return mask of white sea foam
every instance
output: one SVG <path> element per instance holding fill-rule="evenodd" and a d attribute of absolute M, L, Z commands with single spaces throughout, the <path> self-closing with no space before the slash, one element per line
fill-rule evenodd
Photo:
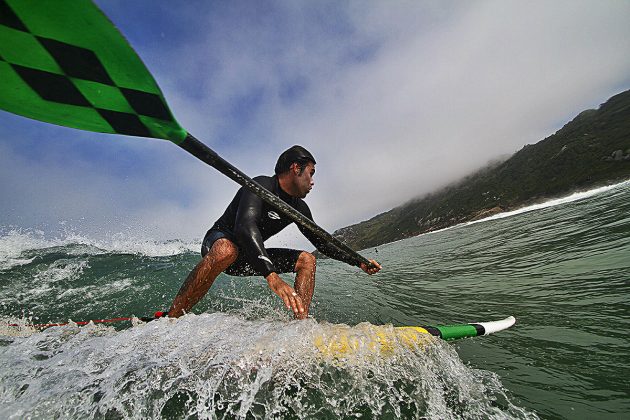
<path fill-rule="evenodd" d="M 106 285 L 96 284 L 98 285 L 85 286 L 77 288 L 65 288 L 58 296 L 58 301 L 61 302 L 67 301 L 70 306 L 74 305 L 73 298 L 78 297 L 83 297 L 98 301 L 107 299 L 107 297 L 114 293 L 133 290 L 136 293 L 150 288 L 150 284 L 139 285 L 135 284 L 131 279 L 127 278 L 111 282 Z"/>
<path fill-rule="evenodd" d="M 0 416 L 5 418 L 44 417 L 77 418 L 109 417 L 140 418 L 267 418 L 368 417 L 406 418 L 410 416 L 436 418 L 534 418 L 510 402 L 496 374 L 467 367 L 458 357 L 455 349 L 443 342 L 432 340 L 418 348 L 396 344 L 384 353 L 366 347 L 344 358 L 331 358 L 323 355 L 314 343 L 321 334 L 334 334 L 335 326 L 313 321 L 246 320 L 238 316 L 216 313 L 200 315 L 188 315 L 177 320 L 163 319 L 118 332 L 111 328 L 91 325 L 80 328 L 75 326 L 57 327 L 24 338 L 12 337 L 0 338 L 5 342 L 0 361 Z M 359 339 L 373 327 L 368 324 L 345 328 Z"/>
<path fill-rule="evenodd" d="M 64 281 L 66 282 L 78 279 L 83 273 L 86 268 L 90 268 L 87 261 L 68 261 L 63 259 L 54 261 L 52 264 L 45 269 L 34 275 L 34 283 L 55 283 Z"/>
<path fill-rule="evenodd" d="M 36 251 L 61 247 L 65 247 L 64 252 L 72 255 L 88 253 L 93 255 L 104 253 L 136 254 L 152 257 L 169 256 L 192 252 L 198 252 L 200 246 L 198 241 L 184 241 L 180 240 L 160 241 L 148 238 L 140 238 L 121 233 L 104 235 L 102 238 L 94 239 L 78 233 L 68 232 L 56 237 L 48 238 L 44 232 L 39 230 L 12 228 L 0 228 L 0 270 L 6 270 L 31 263 L 35 258 Z"/>
<path fill-rule="evenodd" d="M 38 332 L 37 328 L 34 327 L 32 318 L 26 317 L 20 317 L 0 316 L 0 337 L 27 337 Z"/>
<path fill-rule="evenodd" d="M 43 238 L 43 232 L 39 231 L 30 231 L 26 232 L 20 229 L 12 229 L 5 233 L 0 231 L 0 270 L 6 270 L 16 266 L 24 265 L 33 261 L 34 257 L 25 258 L 23 254 L 27 251 L 42 249 L 53 246 L 57 246 L 48 241 Z"/>
<path fill-rule="evenodd" d="M 192 252 L 199 252 L 201 241 L 191 241 L 187 242 L 177 239 L 165 241 L 160 241 L 149 239 L 136 238 L 126 234 L 118 233 L 107 238 L 91 241 L 91 245 L 95 246 L 108 252 L 117 253 L 124 253 L 142 255 L 152 257 L 169 256 Z"/>
<path fill-rule="evenodd" d="M 7 306 L 28 307 L 33 305 L 42 304 L 46 302 L 55 301 L 55 305 L 62 305 L 64 301 L 60 298 L 65 294 L 59 291 L 72 290 L 80 286 L 75 286 L 76 281 L 81 279 L 86 269 L 90 268 L 87 260 L 78 260 L 58 259 L 48 265 L 44 265 L 37 267 L 37 271 L 27 279 L 14 280 L 3 285 L 2 292 L 0 296 L 0 305 Z"/>

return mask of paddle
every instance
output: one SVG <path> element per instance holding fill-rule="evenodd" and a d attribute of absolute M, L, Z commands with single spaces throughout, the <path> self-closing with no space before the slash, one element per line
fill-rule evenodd
<path fill-rule="evenodd" d="M 252 192 L 294 222 L 335 247 L 341 253 L 357 263 L 371 264 L 368 260 L 281 200 L 224 159 L 181 127 L 173 116 L 155 80 L 130 45 L 102 12 L 89 0 L 60 1 L 56 0 L 0 0 L 0 109 L 30 118 L 50 123 L 89 131 L 164 139 L 169 140 Z"/>

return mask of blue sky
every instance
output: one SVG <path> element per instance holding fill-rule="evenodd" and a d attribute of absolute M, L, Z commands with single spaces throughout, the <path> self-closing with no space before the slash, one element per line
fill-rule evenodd
<path fill-rule="evenodd" d="M 451 182 L 499 156 L 503 156 L 550 135 L 583 109 L 594 108 L 611 96 L 630 87 L 630 2 L 626 1 L 338 1 L 107 1 L 97 2 L 133 46 L 154 75 L 178 121 L 188 130 L 248 175 L 271 174 L 279 152 L 296 143 L 307 147 L 318 160 L 315 188 L 307 199 L 317 222 L 329 231 L 367 218 Z M 0 226 L 31 227 L 53 232 L 61 226 L 96 235 L 129 231 L 155 238 L 199 238 L 223 210 L 238 187 L 234 183 L 166 141 L 97 134 L 53 126 L 0 112 Z M 278 244 L 293 245 L 294 230 L 276 240 Z"/>

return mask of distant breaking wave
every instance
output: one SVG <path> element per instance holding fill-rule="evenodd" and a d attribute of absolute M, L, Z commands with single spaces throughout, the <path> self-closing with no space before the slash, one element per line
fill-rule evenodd
<path fill-rule="evenodd" d="M 144 238 L 136 238 L 126 234 L 118 233 L 99 239 L 93 239 L 80 234 L 69 233 L 53 238 L 47 238 L 44 232 L 40 230 L 15 228 L 0 228 L 0 270 L 6 270 L 32 262 L 34 258 L 34 251 L 39 251 L 64 247 L 66 252 L 71 252 L 72 247 L 76 247 L 78 252 L 96 255 L 106 253 L 143 255 L 150 257 L 170 256 L 192 252 L 197 252 L 199 248 L 199 241 L 186 242 L 178 239 L 165 241 L 160 241 Z"/>
<path fill-rule="evenodd" d="M 488 217 L 458 224 L 441 229 L 423 233 L 417 236 L 429 235 L 445 231 L 459 227 L 468 226 L 484 222 L 511 217 L 525 213 L 552 207 L 577 201 L 592 197 L 599 194 L 619 188 L 630 186 L 630 180 L 623 182 L 601 187 L 586 191 L 577 192 L 564 197 L 553 199 L 540 203 L 520 208 L 515 210 L 498 213 Z M 408 239 L 406 238 L 391 242 L 394 243 Z"/>
<path fill-rule="evenodd" d="M 505 218 L 524 213 L 551 207 L 577 201 L 595 196 L 595 195 L 625 186 L 630 185 L 630 180 L 620 183 L 601 187 L 586 191 L 577 192 L 567 196 L 524 207 L 516 210 L 498 213 L 486 218 L 481 219 L 464 223 L 463 225 L 470 225 L 482 222 Z"/>

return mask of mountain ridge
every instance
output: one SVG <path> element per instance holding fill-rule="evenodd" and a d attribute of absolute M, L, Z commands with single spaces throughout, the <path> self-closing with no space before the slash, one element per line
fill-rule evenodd
<path fill-rule="evenodd" d="M 552 135 L 534 144 L 528 144 L 506 160 L 496 161 L 456 182 L 436 191 L 414 199 L 365 221 L 339 229 L 332 233 L 356 250 L 372 247 L 489 216 L 501 212 L 513 210 L 570 193 L 624 180 L 630 179 L 630 89 L 611 97 L 597 109 L 590 109 L 583 111 Z"/>

